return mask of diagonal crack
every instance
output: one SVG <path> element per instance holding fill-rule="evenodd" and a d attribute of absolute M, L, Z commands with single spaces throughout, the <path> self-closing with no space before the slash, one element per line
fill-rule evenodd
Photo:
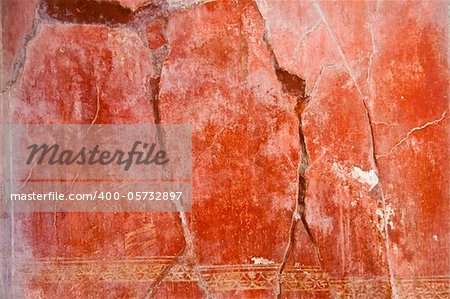
<path fill-rule="evenodd" d="M 157 290 L 160 285 L 169 274 L 172 268 L 178 264 L 180 260 L 181 256 L 185 255 L 186 247 L 185 245 L 180 252 L 176 255 L 170 264 L 165 267 L 161 273 L 157 276 L 155 280 L 150 286 L 149 290 L 144 298 L 144 299 L 148 299 L 155 295 L 155 294 Z"/>
<path fill-rule="evenodd" d="M 445 111 L 441 116 L 440 118 L 433 121 L 430 121 L 422 125 L 409 130 L 405 137 L 403 138 L 398 142 L 387 152 L 383 154 L 377 155 L 377 158 L 383 158 L 389 155 L 405 142 L 409 139 L 412 134 L 416 132 L 424 129 L 430 126 L 436 125 L 442 121 L 446 118 L 447 111 Z"/>
<path fill-rule="evenodd" d="M 335 44 L 343 62 L 350 76 L 356 87 L 358 92 L 363 99 L 365 98 L 365 97 L 358 83 L 356 77 L 353 72 L 349 65 L 348 61 L 344 53 L 342 48 L 339 43 L 329 24 L 328 23 L 320 6 L 316 1 L 317 0 L 311 0 L 313 4 L 320 16 L 330 37 L 333 41 Z"/>
<path fill-rule="evenodd" d="M 320 17 L 316 22 L 303 33 L 293 50 L 293 52 L 295 55 L 299 55 L 296 53 L 298 53 L 300 48 L 307 37 L 319 28 L 322 22 L 322 20 Z M 291 65 L 291 67 L 294 63 L 294 60 L 292 60 Z"/>

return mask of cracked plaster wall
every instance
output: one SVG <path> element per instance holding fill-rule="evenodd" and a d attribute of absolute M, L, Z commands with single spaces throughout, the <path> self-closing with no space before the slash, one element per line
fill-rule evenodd
<path fill-rule="evenodd" d="M 14 247 L 3 243 L 3 287 L 5 297 L 48 298 L 72 297 L 89 298 L 363 298 L 443 298 L 449 295 L 448 224 L 449 204 L 448 159 L 447 4 L 440 1 L 238 1 L 80 0 L 2 1 L 2 106 L 6 121 L 29 123 L 188 123 L 193 125 L 193 211 L 189 213 L 46 213 L 3 215 L 5 241 L 14 238 Z"/>

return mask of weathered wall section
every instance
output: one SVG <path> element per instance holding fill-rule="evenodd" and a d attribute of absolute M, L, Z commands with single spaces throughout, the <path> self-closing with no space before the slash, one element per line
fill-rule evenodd
<path fill-rule="evenodd" d="M 191 213 L 2 213 L 3 253 L 4 285 L 16 298 L 209 298 L 444 298 L 450 295 L 449 269 L 448 76 L 448 9 L 445 1 L 249 1 L 105 0 L 29 1 L 8 0 L 2 1 L 2 97 L 5 119 L 16 123 L 193 124 L 193 209 Z"/>

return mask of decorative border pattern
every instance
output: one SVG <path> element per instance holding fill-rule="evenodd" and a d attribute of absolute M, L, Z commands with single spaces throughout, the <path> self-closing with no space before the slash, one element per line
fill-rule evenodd
<path fill-rule="evenodd" d="M 372 299 L 383 299 L 391 297 L 391 290 L 389 282 L 387 280 L 376 278 L 372 279 L 366 279 L 344 280 L 340 280 L 336 279 L 330 281 L 330 287 L 333 293 L 339 298 L 366 298 L 370 297 Z"/>
<path fill-rule="evenodd" d="M 407 279 L 401 279 L 398 284 L 398 288 L 402 295 L 405 299 L 428 298 L 433 298 L 446 299 L 450 298 L 450 277 L 425 277 L 427 278 Z"/>
<path fill-rule="evenodd" d="M 65 283 L 74 284 L 92 280 L 98 283 L 107 282 L 126 282 L 131 283 L 155 281 L 164 270 L 172 264 L 174 257 L 156 257 L 139 259 L 110 261 L 77 259 L 69 260 L 59 259 L 28 262 L 16 262 L 20 280 L 24 282 L 31 282 L 41 284 Z M 331 278 L 318 267 L 292 267 L 285 269 L 281 278 L 281 283 L 284 291 L 317 292 L 330 292 L 340 298 L 387 298 L 391 292 L 389 282 L 385 279 L 377 277 L 371 278 L 361 278 L 335 279 Z M 247 290 L 275 290 L 278 286 L 277 278 L 280 265 L 249 265 L 198 266 L 197 271 L 209 290 L 214 291 Z M 397 280 L 397 290 L 402 294 L 402 298 L 450 298 L 450 277 L 417 277 L 419 278 Z M 165 277 L 164 281 L 175 282 L 192 282 L 199 281 L 194 266 L 182 265 L 174 265 Z"/>
<path fill-rule="evenodd" d="M 401 298 L 411 299 L 424 298 L 439 298 L 446 299 L 450 297 L 450 277 L 416 277 L 418 278 L 409 279 L 401 278 L 396 280 L 396 285 L 398 293 L 401 295 Z M 340 298 L 369 298 L 389 298 L 391 293 L 390 283 L 386 280 L 380 279 L 366 279 L 342 280 L 330 280 L 330 289 Z"/>

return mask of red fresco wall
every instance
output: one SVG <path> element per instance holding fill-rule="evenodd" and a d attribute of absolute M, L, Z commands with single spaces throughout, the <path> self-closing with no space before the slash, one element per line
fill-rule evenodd
<path fill-rule="evenodd" d="M 448 6 L 446 1 L 318 1 L 236 0 L 223 1 L 167 0 L 3 0 L 2 5 L 2 95 L 4 123 L 63 124 L 191 124 L 193 128 L 193 212 L 109 213 L 2 213 L 3 298 L 448 298 L 450 294 L 448 71 Z"/>

